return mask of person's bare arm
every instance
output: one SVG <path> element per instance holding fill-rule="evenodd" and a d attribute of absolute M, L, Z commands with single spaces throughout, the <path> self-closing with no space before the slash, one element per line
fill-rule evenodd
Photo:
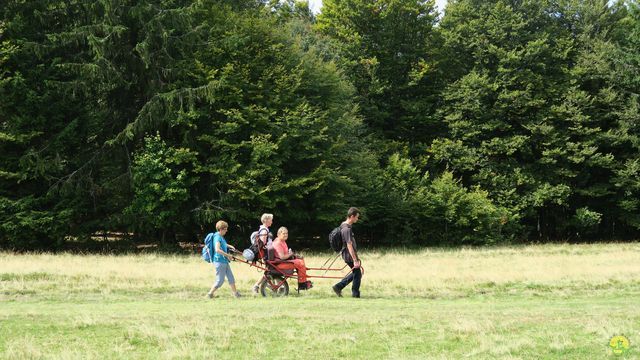
<path fill-rule="evenodd" d="M 352 258 L 354 263 L 354 267 L 356 268 L 360 267 L 360 260 L 357 256 L 356 251 L 353 246 L 352 243 L 353 242 L 347 242 L 347 248 L 351 257 Z"/>

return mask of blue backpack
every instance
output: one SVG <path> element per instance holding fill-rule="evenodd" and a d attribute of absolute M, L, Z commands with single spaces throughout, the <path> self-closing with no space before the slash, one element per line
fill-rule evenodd
<path fill-rule="evenodd" d="M 206 262 L 211 263 L 213 260 L 213 243 L 214 233 L 209 233 L 205 238 L 204 242 L 205 244 L 202 250 L 202 259 Z"/>

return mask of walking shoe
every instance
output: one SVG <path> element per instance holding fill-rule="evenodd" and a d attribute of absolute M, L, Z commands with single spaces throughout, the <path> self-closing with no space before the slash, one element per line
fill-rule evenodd
<path fill-rule="evenodd" d="M 209 299 L 213 299 L 213 295 L 210 291 L 209 293 L 207 293 L 206 297 Z"/>
<path fill-rule="evenodd" d="M 234 295 L 235 298 L 239 298 L 243 296 L 238 292 L 237 291 Z"/>
<path fill-rule="evenodd" d="M 334 285 L 332 288 L 332 289 L 334 292 L 338 297 L 342 297 L 341 289 L 336 286 L 338 285 Z"/>
<path fill-rule="evenodd" d="M 313 286 L 312 282 L 310 281 L 305 281 L 307 282 L 299 283 L 298 284 L 298 290 L 308 290 L 312 288 Z"/>
<path fill-rule="evenodd" d="M 258 295 L 259 293 L 259 286 L 255 285 L 252 290 L 253 295 Z"/>

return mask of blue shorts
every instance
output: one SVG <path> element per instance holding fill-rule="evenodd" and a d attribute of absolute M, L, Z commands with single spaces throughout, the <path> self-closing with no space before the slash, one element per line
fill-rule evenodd
<path fill-rule="evenodd" d="M 235 281 L 234 276 L 231 270 L 229 263 L 215 262 L 214 261 L 214 265 L 216 270 L 216 278 L 215 287 L 216 289 L 222 286 L 226 277 L 230 285 L 234 285 Z"/>

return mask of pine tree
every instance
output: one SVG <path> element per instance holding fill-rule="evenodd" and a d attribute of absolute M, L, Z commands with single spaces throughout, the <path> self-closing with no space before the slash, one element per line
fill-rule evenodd
<path fill-rule="evenodd" d="M 383 1 L 347 0 L 323 1 L 322 13 L 318 17 L 316 28 L 319 32 L 336 40 L 339 44 L 336 50 L 340 64 L 356 87 L 359 102 L 365 122 L 374 133 L 386 139 L 385 146 L 401 148 L 406 144 L 416 153 L 422 148 L 422 144 L 434 138 L 440 128 L 434 121 L 433 115 L 437 104 L 434 97 L 440 85 L 439 76 L 434 69 L 438 59 L 438 38 L 434 28 L 437 18 L 434 1 L 387 0 Z"/>

